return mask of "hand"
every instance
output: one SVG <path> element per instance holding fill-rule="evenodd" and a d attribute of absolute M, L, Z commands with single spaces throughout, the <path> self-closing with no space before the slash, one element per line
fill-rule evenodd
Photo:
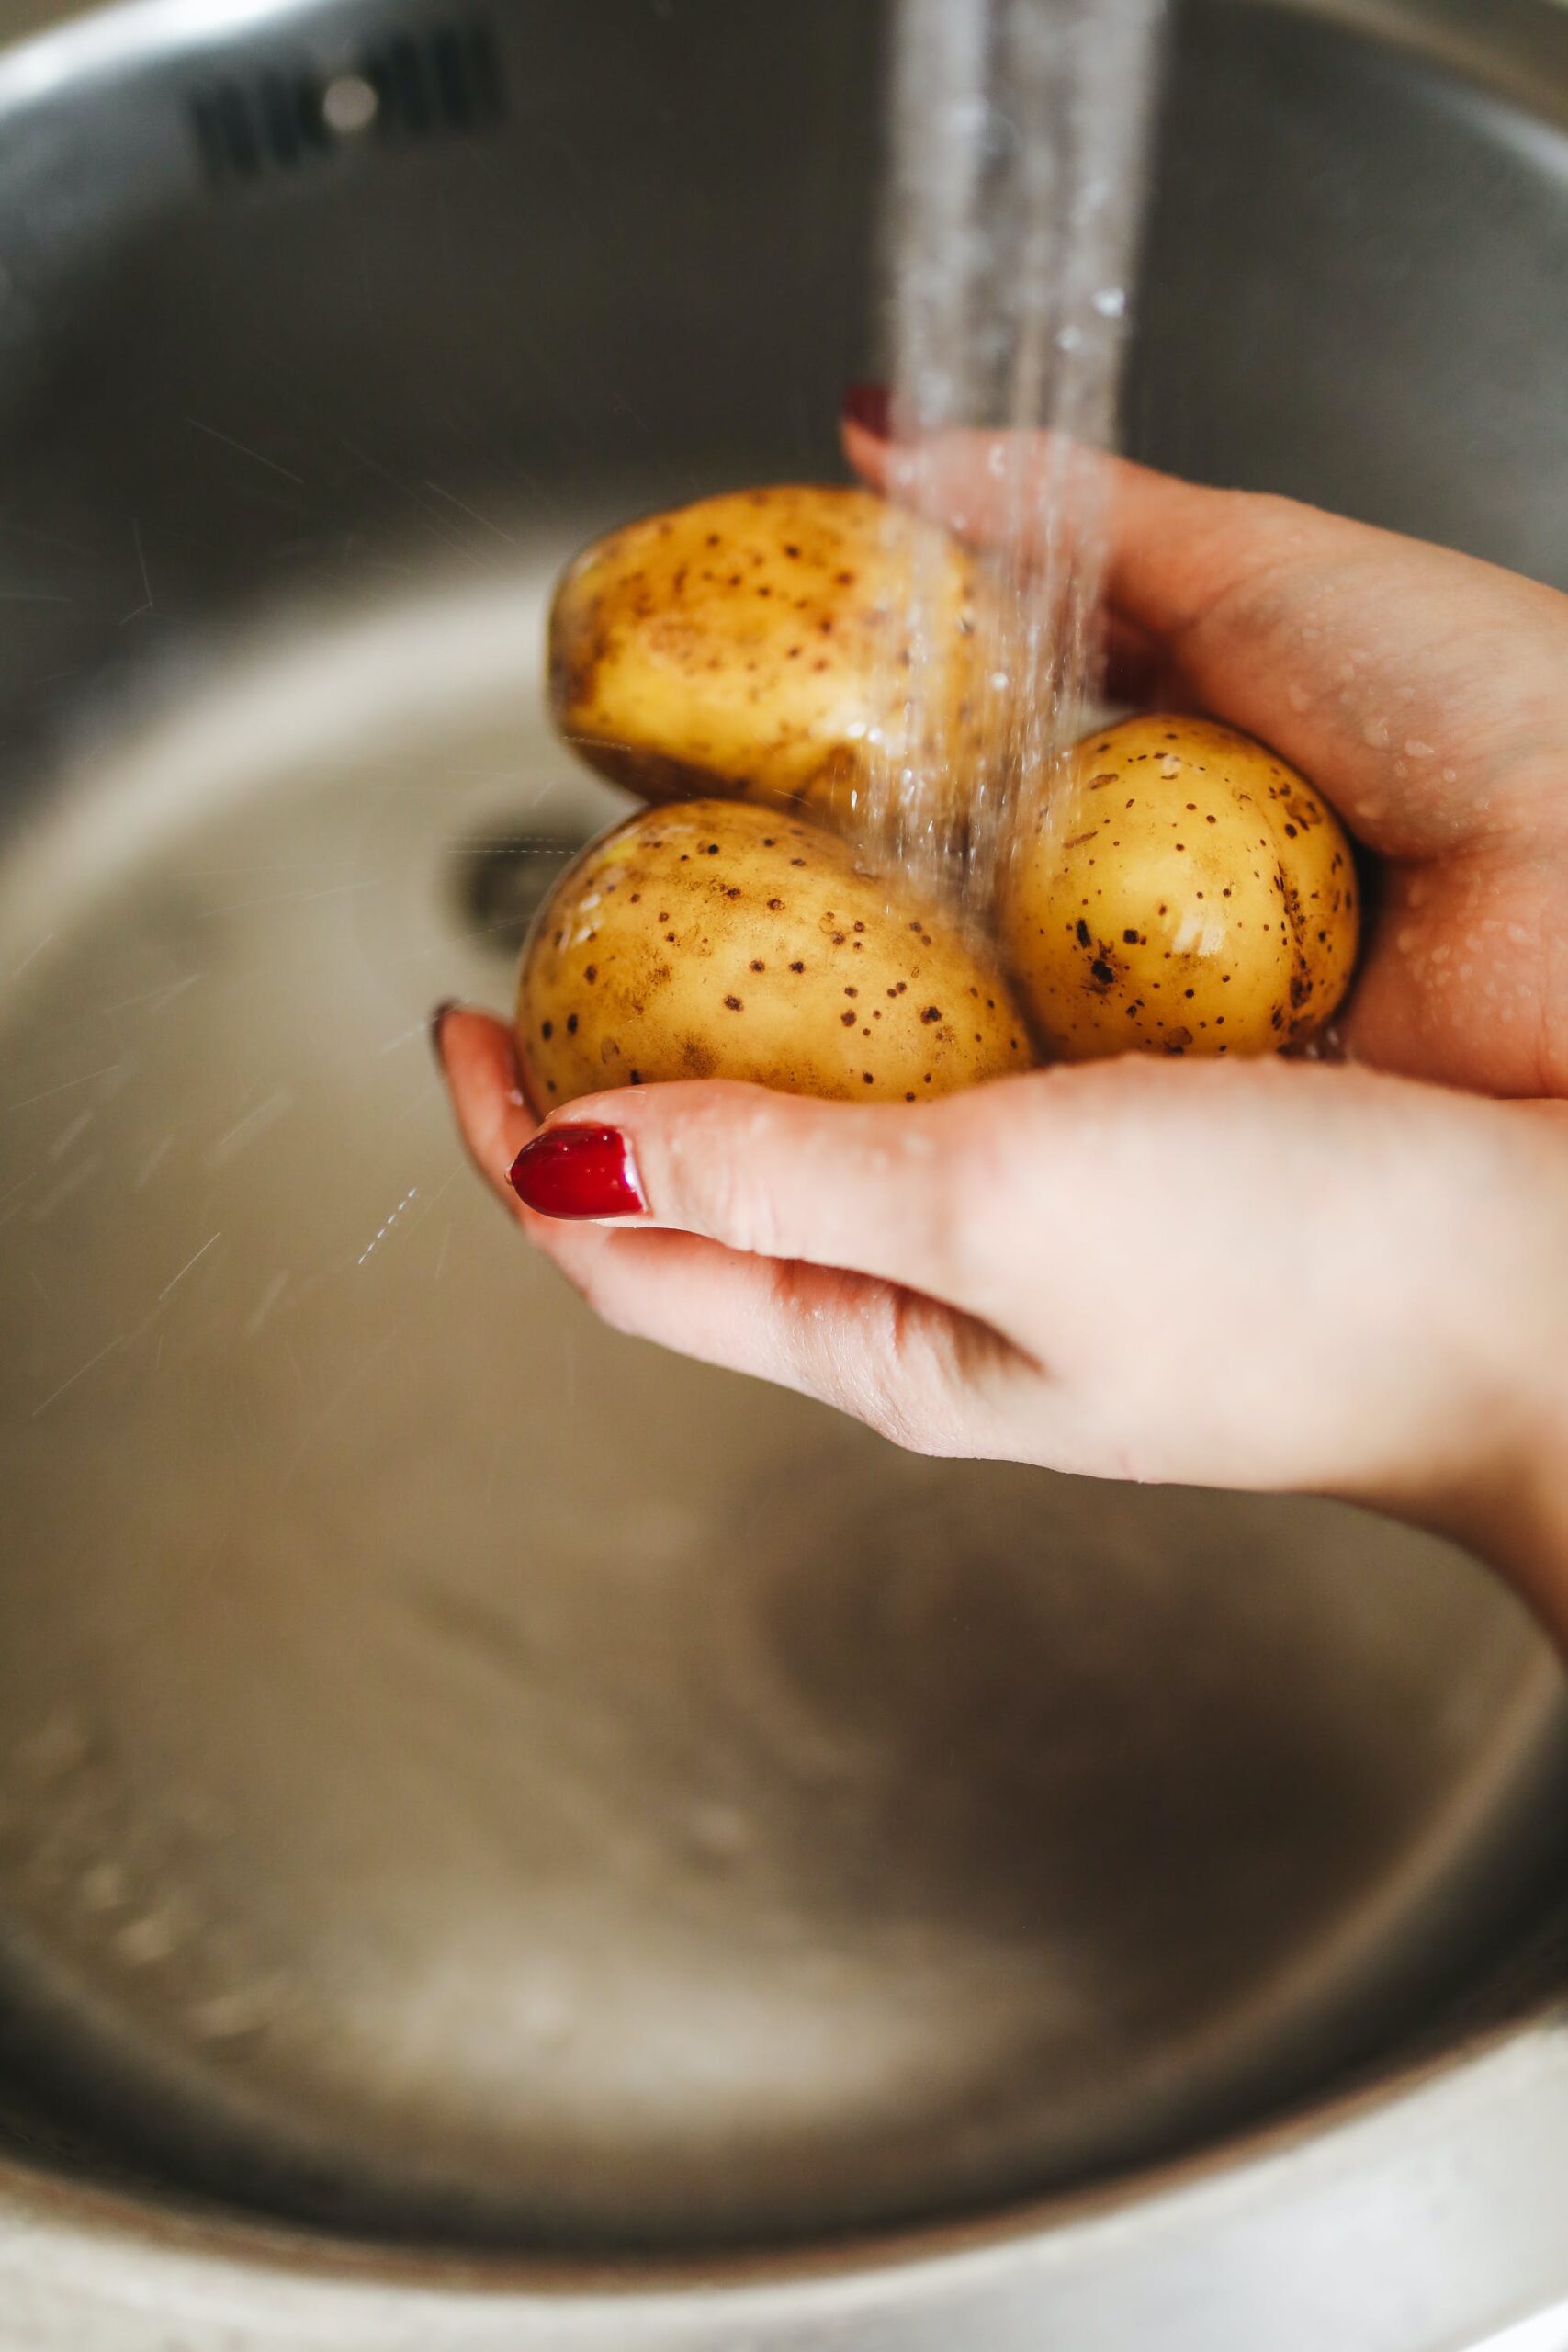
<path fill-rule="evenodd" d="M 1348 829 L 1385 863 L 1344 1034 L 1354 1058 L 1494 1095 L 1568 1096 L 1568 596 L 1495 567 L 1280 499 L 1202 489 L 1117 459 L 1107 459 L 1107 621 L 1118 686 L 1145 707 L 1197 709 L 1261 738 L 1330 797 Z M 921 446 L 921 503 L 981 544 L 999 526 L 1003 484 L 988 461 L 996 437 L 962 434 Z M 887 444 L 851 424 L 845 441 L 858 469 L 883 487 L 898 464 Z"/>
<path fill-rule="evenodd" d="M 579 1196 L 577 1215 L 633 1211 L 618 1227 L 538 1215 L 514 1199 L 505 1173 L 535 1130 L 518 1093 L 509 1031 L 479 1014 L 450 1014 L 441 1044 L 464 1136 L 479 1169 L 599 1313 L 618 1328 L 827 1398 L 907 1445 L 1123 1476 L 1336 1492 L 1441 1527 L 1488 1551 L 1568 1631 L 1568 1113 L 1552 1104 L 1489 1102 L 1368 1069 L 1135 1061 L 1047 1071 L 914 1110 L 819 1104 L 735 1086 L 663 1086 L 573 1102 L 547 1131 L 613 1130 L 589 1159 L 626 1171 L 631 1193 Z M 1280 503 L 1203 491 L 1115 464 L 1110 605 L 1121 649 L 1191 702 L 1257 732 L 1305 769 L 1393 868 L 1348 1025 L 1354 1052 L 1383 1067 L 1501 1095 L 1568 1093 L 1568 990 L 1552 946 L 1568 911 L 1568 601 L 1479 564 Z M 966 437 L 938 478 L 952 503 L 983 532 L 984 445 Z M 862 435 L 851 451 L 874 475 L 885 458 Z"/>

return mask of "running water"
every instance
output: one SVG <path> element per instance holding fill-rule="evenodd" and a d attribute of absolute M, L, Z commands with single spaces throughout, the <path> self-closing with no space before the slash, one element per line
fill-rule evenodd
<path fill-rule="evenodd" d="M 1052 760 L 1079 730 L 1096 683 L 1094 617 L 1104 560 L 1103 481 L 1095 456 L 1111 441 L 1162 0 L 897 0 L 886 234 L 895 492 L 900 501 L 984 530 L 989 546 L 984 587 L 967 628 L 955 628 L 949 550 L 935 534 L 918 537 L 908 628 L 892 630 L 866 813 L 871 849 L 960 895 L 966 912 L 983 921 L 1010 844 L 1046 791 Z M 939 436 L 970 427 L 1006 427 L 1019 436 L 991 449 L 976 500 L 941 494 L 953 447 Z"/>

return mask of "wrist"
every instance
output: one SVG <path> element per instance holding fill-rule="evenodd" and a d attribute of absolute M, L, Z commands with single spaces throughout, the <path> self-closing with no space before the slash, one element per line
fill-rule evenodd
<path fill-rule="evenodd" d="M 1461 1469 L 1457 1449 L 1450 1478 L 1434 1481 L 1427 1508 L 1406 1514 L 1462 1545 L 1505 1577 L 1564 1651 L 1568 1653 L 1568 1330 L 1566 1324 L 1559 1359 L 1548 1353 L 1516 1362 L 1515 1376 L 1494 1386 L 1471 1419 L 1469 1459 Z"/>
<path fill-rule="evenodd" d="M 1506 1150 L 1481 1212 L 1473 1205 L 1464 1248 L 1448 1250 L 1438 1328 L 1427 1330 L 1416 1360 L 1450 1367 L 1455 1375 L 1426 1431 L 1422 1473 L 1393 1480 L 1385 1507 L 1461 1544 L 1502 1574 L 1568 1652 L 1568 1118 L 1557 1105 L 1518 1105 L 1497 1110 Z"/>
<path fill-rule="evenodd" d="M 1506 1576 L 1564 1650 L 1568 1652 L 1568 1400 L 1560 1391 L 1541 1399 L 1528 1439 L 1475 1517 L 1475 1526 L 1455 1530 L 1470 1546 Z"/>

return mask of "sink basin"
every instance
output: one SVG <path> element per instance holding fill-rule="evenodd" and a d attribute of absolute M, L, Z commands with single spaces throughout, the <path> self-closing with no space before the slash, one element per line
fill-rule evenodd
<path fill-rule="evenodd" d="M 834 473 L 839 388 L 875 364 L 871 249 L 881 14 L 840 0 L 513 0 L 482 15 L 350 1 L 210 10 L 149 1 L 53 24 L 16 5 L 0 65 L 0 2301 L 27 2345 L 207 2346 L 598 2344 L 1008 2344 L 1054 2317 L 1074 2346 L 1145 2342 L 1166 2279 L 1176 2344 L 1438 2347 L 1568 2292 L 1568 2255 L 1524 2195 L 1475 2246 L 1422 2186 L 1568 2141 L 1553 1932 L 1568 1758 L 1560 1668 L 1525 1616 L 1478 1566 L 1433 1541 L 1325 1503 L 1134 1489 L 907 1456 L 814 1407 L 608 1335 L 522 1247 L 462 1166 L 423 1035 L 438 997 L 504 1004 L 523 925 L 564 856 L 627 805 L 551 741 L 539 702 L 541 619 L 556 569 L 588 535 L 631 512 L 750 480 Z M 1204 1 L 1179 12 L 1125 410 L 1138 452 L 1201 477 L 1284 490 L 1568 582 L 1568 19 L 1520 4 L 1478 32 L 1455 11 Z M 1329 2287 L 1311 2248 L 1355 2183 L 1379 2182 L 1385 2260 Z"/>

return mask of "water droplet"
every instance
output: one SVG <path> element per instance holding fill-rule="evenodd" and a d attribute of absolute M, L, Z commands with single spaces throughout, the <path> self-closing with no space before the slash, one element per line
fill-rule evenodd
<path fill-rule="evenodd" d="M 176 1950 L 181 1939 L 179 1923 L 170 1911 L 150 1913 L 128 1923 L 115 1937 L 115 1945 L 121 1957 L 133 1965 L 146 1965 L 169 1957 Z"/>
<path fill-rule="evenodd" d="M 321 96 L 321 111 L 327 127 L 339 136 L 351 137 L 367 130 L 376 118 L 380 104 L 376 89 L 369 82 L 355 73 L 337 75 L 327 85 Z"/>
<path fill-rule="evenodd" d="M 359 1257 L 357 1263 L 362 1266 L 418 1194 L 418 1185 L 410 1189 Z"/>
<path fill-rule="evenodd" d="M 24 1776 L 38 1783 L 47 1784 L 69 1774 L 85 1760 L 88 1744 L 85 1730 L 78 1715 L 69 1706 L 57 1709 L 33 1736 L 19 1746 L 15 1754 L 15 1765 Z"/>
<path fill-rule="evenodd" d="M 563 2048 L 572 2038 L 578 2022 L 575 2007 L 564 1992 L 557 1987 L 541 1984 L 530 1987 L 522 1998 L 520 2020 L 524 2030 L 536 2046 L 547 2050 Z"/>
<path fill-rule="evenodd" d="M 259 2030 L 275 2018 L 284 2004 L 284 1980 L 275 1976 L 214 1995 L 195 2006 L 189 2013 L 189 2021 L 197 2037 L 207 2040 L 228 2040 Z"/>
<path fill-rule="evenodd" d="M 735 1805 L 718 1801 L 703 1801 L 691 1807 L 684 1823 L 686 1840 L 695 1859 L 707 1865 L 724 1871 L 735 1866 L 751 1844 L 751 1827 L 747 1816 Z"/>
<path fill-rule="evenodd" d="M 93 1866 L 84 1872 L 78 1890 L 79 1901 L 84 1911 L 103 1912 L 120 1907 L 127 1899 L 129 1889 L 126 1871 L 118 1862 L 107 1860 Z"/>

